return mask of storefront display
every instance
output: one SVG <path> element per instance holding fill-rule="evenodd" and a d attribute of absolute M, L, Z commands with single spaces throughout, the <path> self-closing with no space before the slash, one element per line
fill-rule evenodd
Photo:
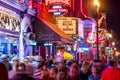
<path fill-rule="evenodd" d="M 10 56 L 14 55 L 12 54 L 17 54 L 18 52 L 18 38 L 12 36 L 8 36 L 3 34 L 0 34 L 0 56 L 2 54 L 6 54 Z"/>
<path fill-rule="evenodd" d="M 10 56 L 11 58 L 13 54 L 14 55 L 17 55 L 18 53 L 18 44 L 19 40 L 18 42 L 19 37 L 20 27 L 20 16 L 21 15 L 17 14 L 17 12 L 3 6 L 0 6 L 0 56 L 2 54 L 6 54 Z"/>

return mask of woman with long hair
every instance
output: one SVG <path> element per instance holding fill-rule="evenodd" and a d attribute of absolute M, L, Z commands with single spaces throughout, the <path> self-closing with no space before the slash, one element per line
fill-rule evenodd
<path fill-rule="evenodd" d="M 91 69 L 91 73 L 88 77 L 88 80 L 100 80 L 100 76 L 97 66 L 95 65 L 96 66 L 92 66 Z"/>

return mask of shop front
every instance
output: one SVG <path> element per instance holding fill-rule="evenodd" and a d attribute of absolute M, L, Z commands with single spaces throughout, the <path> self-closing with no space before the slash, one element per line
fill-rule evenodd
<path fill-rule="evenodd" d="M 20 15 L 16 13 L 18 13 L 18 11 L 16 10 L 12 10 L 8 8 L 5 7 L 7 6 L 0 6 L 0 56 L 2 54 L 6 54 L 10 56 L 14 55 L 12 54 L 17 54 L 18 52 L 18 41 L 19 37 L 20 25 Z"/>
<path fill-rule="evenodd" d="M 47 21 L 41 18 L 37 19 L 36 19 L 34 27 L 34 28 L 33 32 L 34 31 L 36 35 L 36 40 L 38 43 L 38 52 L 43 58 L 47 58 L 51 56 L 51 55 L 55 56 L 56 52 L 56 46 L 60 45 L 73 44 L 74 44 L 74 40 L 68 35 L 66 34 L 59 28 L 54 24 Z"/>
<path fill-rule="evenodd" d="M 12 56 L 17 54 L 18 52 L 18 38 L 10 35 L 0 34 L 0 56 L 2 54 L 6 54 L 12 57 Z"/>

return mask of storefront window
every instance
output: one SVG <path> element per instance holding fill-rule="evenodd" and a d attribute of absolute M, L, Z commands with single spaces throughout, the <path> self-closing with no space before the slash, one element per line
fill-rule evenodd
<path fill-rule="evenodd" d="M 18 39 L 13 37 L 14 36 L 1 35 L 0 36 L 0 56 L 2 54 L 6 54 L 10 56 L 14 55 L 12 54 L 16 55 L 18 52 Z"/>

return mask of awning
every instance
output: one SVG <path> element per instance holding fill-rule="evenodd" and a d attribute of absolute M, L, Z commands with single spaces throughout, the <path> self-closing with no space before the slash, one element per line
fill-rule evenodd
<path fill-rule="evenodd" d="M 63 56 L 65 60 L 66 59 L 73 59 L 74 58 L 72 54 L 68 52 L 65 51 Z"/>
<path fill-rule="evenodd" d="M 40 32 L 41 31 L 42 33 L 49 33 L 49 34 L 51 37 L 55 37 L 55 39 L 52 39 L 48 41 L 54 41 L 55 40 L 56 42 L 62 42 L 67 44 L 74 44 L 74 40 L 70 36 L 64 33 L 61 29 L 56 26 L 56 25 L 41 18 L 39 18 L 39 19 L 41 22 L 38 22 L 39 23 L 39 25 L 35 25 L 35 28 L 36 26 L 38 27 L 39 26 L 41 27 L 41 30 L 39 29 L 40 31 L 37 30 L 37 32 Z M 41 34 L 42 37 L 44 34 Z M 57 34 L 58 36 L 56 37 L 56 35 L 55 34 Z M 43 37 L 42 38 L 44 38 L 44 40 L 46 39 Z M 48 28 L 46 28 L 46 25 Z M 51 29 L 50 31 L 49 29 Z M 46 34 L 48 36 L 48 34 Z M 48 29 L 48 28 L 50 28 Z M 42 26 L 41 26 L 42 25 Z M 52 30 L 52 31 L 51 31 Z M 53 35 L 52 34 L 53 34 Z M 58 37 L 59 37 L 59 38 Z M 48 39 L 48 38 L 47 38 Z M 58 39 L 57 39 L 58 38 Z"/>
<path fill-rule="evenodd" d="M 65 59 L 65 60 L 74 59 L 74 56 L 70 53 L 66 51 L 62 50 L 58 50 L 57 55 L 56 54 L 57 61 L 59 61 Z"/>

